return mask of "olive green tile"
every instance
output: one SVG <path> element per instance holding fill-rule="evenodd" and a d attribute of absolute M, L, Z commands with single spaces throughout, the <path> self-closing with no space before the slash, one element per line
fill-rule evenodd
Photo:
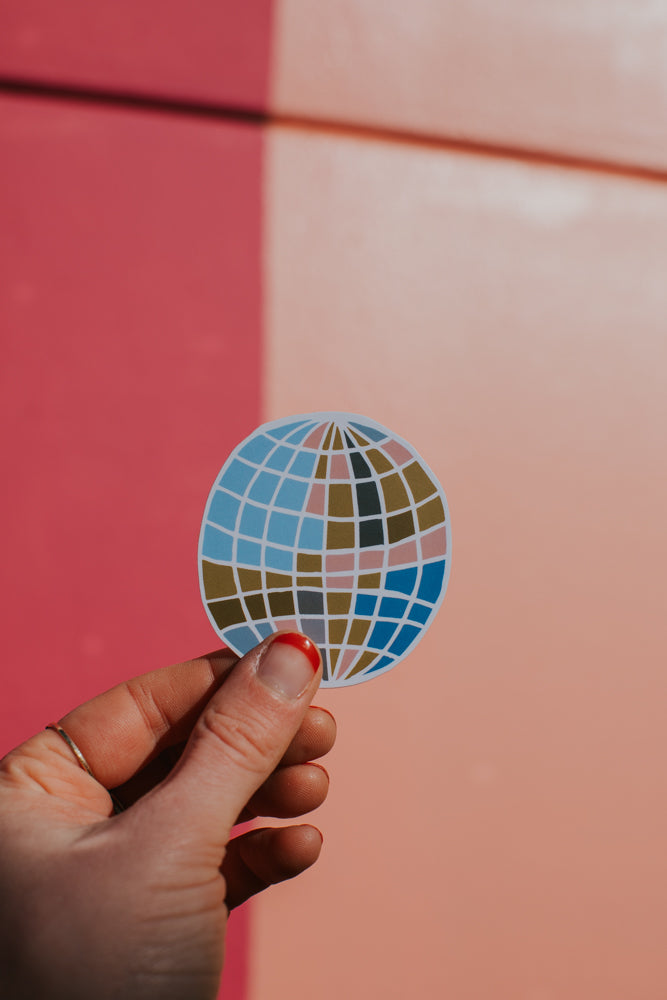
<path fill-rule="evenodd" d="M 394 543 L 415 534 L 414 522 L 412 512 L 408 510 L 400 514 L 392 516 L 387 519 L 387 530 L 390 543 Z"/>
<path fill-rule="evenodd" d="M 377 658 L 378 654 L 370 651 L 364 651 L 359 658 L 352 669 L 348 674 L 348 677 L 356 675 L 369 667 L 373 662 Z"/>
<path fill-rule="evenodd" d="M 281 592 L 270 592 L 268 595 L 269 604 L 271 612 L 274 617 L 286 616 L 290 616 L 295 614 L 294 596 L 292 591 L 283 591 Z"/>
<path fill-rule="evenodd" d="M 328 512 L 330 516 L 337 517 L 353 517 L 354 511 L 351 485 L 347 484 L 330 484 L 328 498 Z"/>
<path fill-rule="evenodd" d="M 350 549 L 354 547 L 355 541 L 355 525 L 353 521 L 329 521 L 327 525 L 327 549 Z"/>
<path fill-rule="evenodd" d="M 365 456 L 375 470 L 380 474 L 390 471 L 394 468 L 392 464 L 384 453 L 375 448 L 371 448 L 365 452 Z"/>
<path fill-rule="evenodd" d="M 238 589 L 236 584 L 233 567 L 225 565 L 220 565 L 202 560 L 202 573 L 205 595 L 208 600 L 235 595 Z"/>
<path fill-rule="evenodd" d="M 351 602 L 351 593 L 331 592 L 327 594 L 327 607 L 328 613 L 332 615 L 339 614 L 345 615 L 349 613 Z"/>
<path fill-rule="evenodd" d="M 435 526 L 444 522 L 445 518 L 444 508 L 440 497 L 436 496 L 431 500 L 419 507 L 417 511 L 419 526 L 422 531 Z"/>
<path fill-rule="evenodd" d="M 381 485 L 385 501 L 385 506 L 388 511 L 393 511 L 406 508 L 410 506 L 411 502 L 402 479 L 398 473 L 393 473 L 380 479 Z"/>
<path fill-rule="evenodd" d="M 335 644 L 341 644 L 344 640 L 347 628 L 347 619 L 330 619 L 328 623 L 329 638 L 329 642 Z"/>
<path fill-rule="evenodd" d="M 262 594 L 245 595 L 245 603 L 248 610 L 248 613 L 253 620 L 256 621 L 267 618 L 266 606 Z"/>
<path fill-rule="evenodd" d="M 221 630 L 229 626 L 245 622 L 247 618 L 242 602 L 238 599 L 209 602 L 208 607 L 216 623 Z"/>
<path fill-rule="evenodd" d="M 319 573 L 322 569 L 322 555 L 303 553 L 299 553 L 297 556 L 297 571 L 304 573 L 312 572 Z"/>
<path fill-rule="evenodd" d="M 361 646 L 364 642 L 369 630 L 371 623 L 369 620 L 359 619 L 354 619 L 351 626 L 347 640 L 347 644 L 353 646 Z"/>
<path fill-rule="evenodd" d="M 415 461 L 402 470 L 404 476 L 416 501 L 419 502 L 432 495 L 436 491 L 436 487 L 421 466 Z"/>
<path fill-rule="evenodd" d="M 258 570 L 240 569 L 238 571 L 239 580 L 241 588 L 244 592 L 253 591 L 258 591 L 262 589 L 262 583 L 261 572 Z"/>

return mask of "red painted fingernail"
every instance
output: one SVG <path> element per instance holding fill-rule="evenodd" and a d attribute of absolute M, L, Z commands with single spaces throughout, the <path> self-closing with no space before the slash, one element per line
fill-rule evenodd
<path fill-rule="evenodd" d="M 306 655 L 315 671 L 319 668 L 321 660 L 319 649 L 315 643 L 308 637 L 298 632 L 279 632 L 273 638 L 272 643 L 284 643 L 294 647 Z"/>
<path fill-rule="evenodd" d="M 276 634 L 264 649 L 263 655 L 259 661 L 257 669 L 257 676 L 260 681 L 275 692 L 291 700 L 295 700 L 305 693 L 312 682 L 314 673 L 320 667 L 320 656 L 317 646 L 307 637 L 299 633 L 287 632 Z"/>

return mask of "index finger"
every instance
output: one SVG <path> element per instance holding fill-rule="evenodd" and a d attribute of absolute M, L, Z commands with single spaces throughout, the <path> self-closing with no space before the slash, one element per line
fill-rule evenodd
<path fill-rule="evenodd" d="M 203 657 L 159 669 L 124 682 L 69 712 L 59 723 L 81 750 L 98 782 L 107 788 L 115 788 L 128 780 L 166 747 L 185 741 L 201 712 L 238 659 L 231 651 L 222 650 Z M 30 742 L 53 738 L 50 732 L 43 732 L 32 738 Z"/>

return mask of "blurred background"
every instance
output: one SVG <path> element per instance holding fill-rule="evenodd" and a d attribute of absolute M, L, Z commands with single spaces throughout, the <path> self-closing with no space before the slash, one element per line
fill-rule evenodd
<path fill-rule="evenodd" d="M 667 994 L 666 622 L 667 508 L 667 0 L 411 0 L 248 0 L 242 5 L 223 0 L 5 0 L 0 9 L 0 315 L 3 343 L 0 401 L 4 473 L 2 589 L 5 646 L 0 703 L 0 753 L 93 693 L 132 674 L 208 651 L 217 644 L 199 599 L 196 558 L 199 525 L 210 486 L 231 448 L 263 419 L 327 408 L 367 414 L 411 441 L 439 476 L 449 499 L 454 541 L 451 583 L 438 619 L 410 660 L 376 681 L 318 697 L 340 720 L 329 802 L 312 818 L 325 832 L 324 854 L 313 872 L 269 892 L 235 914 L 223 995 L 231 1000 L 406 1000 L 663 1000 Z"/>

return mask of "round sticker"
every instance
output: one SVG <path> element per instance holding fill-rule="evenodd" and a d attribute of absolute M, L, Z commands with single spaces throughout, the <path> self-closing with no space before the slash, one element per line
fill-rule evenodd
<path fill-rule="evenodd" d="M 411 651 L 429 626 L 444 596 L 450 569 L 451 535 L 446 496 L 433 473 L 408 443 L 372 420 L 354 414 L 327 412 L 292 417 L 264 424 L 237 447 L 225 463 L 208 497 L 199 542 L 200 591 L 210 620 L 224 643 L 241 656 L 276 630 L 299 630 L 318 644 L 323 658 L 323 686 L 340 687 L 373 678 L 391 669 Z"/>

